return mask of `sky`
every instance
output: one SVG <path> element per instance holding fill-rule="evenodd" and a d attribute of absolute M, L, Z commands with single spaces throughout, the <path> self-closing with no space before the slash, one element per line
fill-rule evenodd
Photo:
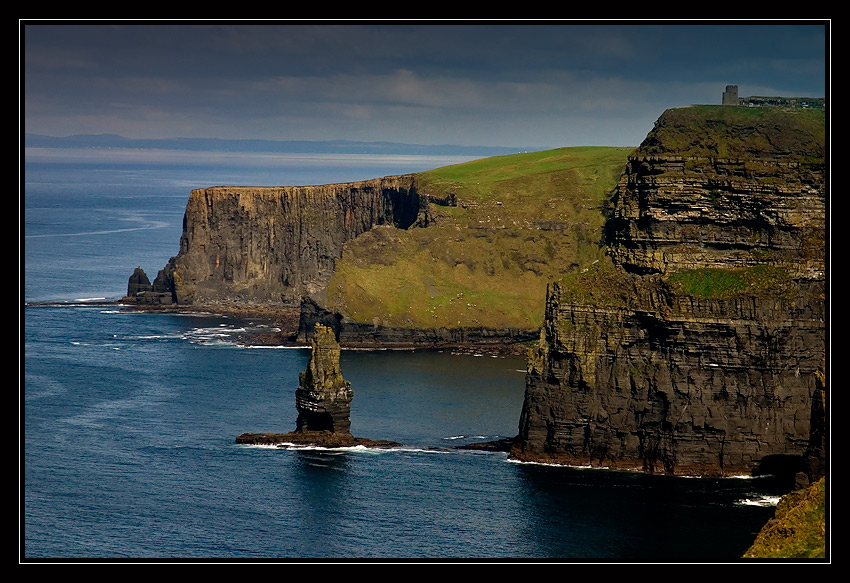
<path fill-rule="evenodd" d="M 130 138 L 168 138 L 179 137 L 287 140 L 343 140 L 536 148 L 591 145 L 637 146 L 665 109 L 693 104 L 720 104 L 725 85 L 738 84 L 740 96 L 770 95 L 828 97 L 829 21 L 700 22 L 678 21 L 643 22 L 583 21 L 250 21 L 31 21 L 20 21 L 21 125 L 24 132 L 55 136 L 111 133 Z"/>

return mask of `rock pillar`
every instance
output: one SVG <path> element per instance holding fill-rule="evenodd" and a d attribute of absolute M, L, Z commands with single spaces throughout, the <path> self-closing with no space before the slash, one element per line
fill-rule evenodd
<path fill-rule="evenodd" d="M 331 328 L 316 323 L 312 339 L 312 353 L 307 369 L 299 375 L 300 384 L 296 392 L 297 432 L 327 431 L 333 433 L 350 434 L 350 411 L 353 394 L 350 383 L 343 378 L 339 365 L 340 347 Z"/>

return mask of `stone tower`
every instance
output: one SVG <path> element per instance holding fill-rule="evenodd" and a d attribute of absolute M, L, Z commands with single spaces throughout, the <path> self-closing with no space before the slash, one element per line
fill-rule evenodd
<path fill-rule="evenodd" d="M 726 89 L 722 95 L 722 105 L 739 105 L 738 89 L 738 85 L 727 85 Z"/>

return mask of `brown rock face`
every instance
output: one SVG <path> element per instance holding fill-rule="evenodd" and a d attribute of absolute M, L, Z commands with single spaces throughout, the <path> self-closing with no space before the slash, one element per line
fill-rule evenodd
<path fill-rule="evenodd" d="M 350 411 L 353 394 L 350 383 L 343 378 L 339 365 L 340 347 L 335 338 L 334 333 L 330 328 L 317 324 L 312 335 L 312 354 L 306 370 L 299 375 L 300 384 L 296 391 L 296 407 L 298 412 L 297 425 L 297 432 L 315 431 L 327 431 L 334 433 L 350 434 Z"/>
<path fill-rule="evenodd" d="M 171 291 L 175 302 L 182 304 L 221 300 L 298 303 L 304 295 L 322 293 L 332 274 L 345 242 L 378 225 L 388 224 L 407 229 L 416 219 L 420 209 L 420 202 L 412 175 L 403 175 L 358 182 L 315 186 L 287 187 L 242 187 L 222 186 L 192 191 L 186 208 L 179 252 L 158 275 L 153 285 L 156 291 Z"/>
<path fill-rule="evenodd" d="M 345 447 L 360 446 L 374 448 L 388 448 L 401 445 L 394 441 L 354 437 L 350 432 L 350 411 L 353 393 L 349 382 L 344 380 L 339 366 L 340 348 L 333 331 L 327 327 L 317 324 L 312 334 L 312 354 L 306 370 L 300 374 L 300 385 L 296 390 L 297 430 L 287 433 L 243 433 L 235 439 L 238 444 L 275 445 L 282 447 L 304 445 L 326 447 Z"/>
<path fill-rule="evenodd" d="M 692 135 L 680 142 L 692 146 L 714 138 L 710 148 L 684 152 L 664 130 L 693 112 L 668 112 L 633 157 L 613 199 L 607 234 L 610 263 L 596 265 L 548 290 L 545 321 L 538 346 L 529 352 L 525 400 L 513 456 L 519 459 L 636 469 L 667 474 L 725 475 L 770 472 L 778 467 L 792 474 L 809 442 L 816 374 L 825 355 L 825 220 L 826 194 L 823 163 L 809 137 L 789 140 L 782 112 L 771 113 L 771 122 L 758 127 L 758 141 L 743 126 L 730 129 L 723 119 L 709 119 L 701 126 L 707 135 Z M 753 279 L 726 291 L 722 284 L 743 275 Z M 703 288 L 681 284 L 683 276 L 708 284 Z M 735 158 L 723 158 L 727 149 Z"/>
<path fill-rule="evenodd" d="M 639 154 L 630 158 L 625 174 L 621 180 L 608 225 L 610 232 L 609 254 L 626 269 L 638 273 L 674 273 L 685 269 L 746 267 L 778 261 L 796 276 L 811 279 L 823 279 L 825 222 L 824 169 L 822 164 L 809 164 L 774 158 L 721 159 L 671 155 L 651 156 Z"/>

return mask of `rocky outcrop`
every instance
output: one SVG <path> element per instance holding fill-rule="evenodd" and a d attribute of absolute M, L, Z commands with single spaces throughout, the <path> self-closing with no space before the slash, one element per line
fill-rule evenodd
<path fill-rule="evenodd" d="M 152 284 L 143 269 L 137 267 L 129 278 L 128 283 L 127 295 L 122 298 L 122 303 L 127 303 L 146 306 L 160 306 L 172 304 L 172 293 L 168 290 L 158 289 Z"/>
<path fill-rule="evenodd" d="M 141 267 L 137 267 L 129 278 L 127 294 L 128 297 L 135 297 L 138 293 L 143 292 L 152 291 L 153 287 L 147 275 Z"/>
<path fill-rule="evenodd" d="M 760 531 L 751 547 L 744 553 L 743 558 L 762 559 L 794 559 L 801 560 L 824 559 L 827 555 L 827 536 L 826 519 L 828 506 L 825 479 L 822 478 L 812 484 L 783 496 L 777 504 L 773 518 L 768 521 Z"/>
<path fill-rule="evenodd" d="M 186 208 L 179 252 L 158 275 L 153 285 L 156 291 L 171 291 L 175 303 L 188 304 L 223 300 L 298 304 L 303 296 L 322 294 L 341 254 L 344 243 L 378 225 L 389 224 L 405 229 L 415 222 L 420 212 L 420 201 L 412 174 L 364 181 L 317 186 L 285 187 L 243 187 L 221 186 L 192 191 Z"/>
<path fill-rule="evenodd" d="M 739 111 L 730 120 L 712 110 L 669 110 L 633 156 L 613 198 L 606 233 L 610 263 L 601 262 L 548 289 L 545 321 L 537 347 L 530 350 L 525 395 L 518 436 L 511 453 L 517 459 L 634 469 L 669 474 L 726 475 L 784 471 L 794 475 L 809 441 L 816 373 L 825 353 L 825 188 L 823 158 L 823 124 L 793 140 L 798 120 L 778 109 L 757 119 Z"/>
<path fill-rule="evenodd" d="M 349 382 L 344 379 L 339 365 L 340 347 L 331 328 L 316 324 L 312 337 L 312 354 L 306 370 L 299 375 L 300 384 L 296 391 L 296 408 L 298 413 L 295 432 L 286 433 L 246 433 L 237 437 L 236 443 L 270 445 L 307 445 L 327 447 L 347 447 L 359 445 L 369 447 L 392 447 L 400 444 L 389 441 L 381 441 L 355 437 L 350 433 L 350 412 L 353 393 Z"/>
<path fill-rule="evenodd" d="M 524 350 L 521 345 L 536 339 L 536 334 L 532 331 L 520 329 L 499 329 L 483 327 L 431 328 L 404 328 L 357 322 L 339 313 L 325 309 L 315 302 L 312 298 L 305 297 L 301 304 L 297 343 L 309 343 L 315 328 L 318 323 L 333 330 L 340 343 L 348 347 L 420 348 L 434 348 L 474 346 L 479 350 L 487 350 L 491 348 L 493 352 L 506 353 L 515 350 Z"/>
<path fill-rule="evenodd" d="M 807 449 L 803 454 L 800 472 L 795 477 L 795 484 L 797 488 L 804 488 L 827 476 L 827 437 L 828 433 L 827 418 L 825 373 L 823 365 L 815 374 L 816 382 L 816 389 L 812 397 L 811 417 L 810 426 L 810 437 Z"/>
<path fill-rule="evenodd" d="M 344 379 L 339 366 L 340 348 L 331 329 L 317 324 L 312 337 L 312 354 L 306 370 L 299 375 L 300 384 L 296 392 L 296 409 L 298 410 L 297 431 L 329 431 L 333 433 L 350 433 L 350 411 L 353 394 L 349 382 Z"/>

